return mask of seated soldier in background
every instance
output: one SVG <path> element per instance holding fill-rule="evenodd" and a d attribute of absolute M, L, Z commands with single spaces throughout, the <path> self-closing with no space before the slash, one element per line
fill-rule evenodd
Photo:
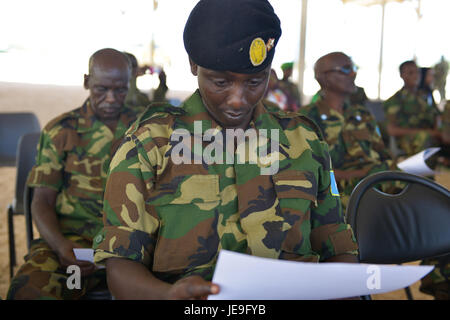
<path fill-rule="evenodd" d="M 124 52 L 130 60 L 131 68 L 132 68 L 128 92 L 124 103 L 128 106 L 135 108 L 137 112 L 141 112 L 146 109 L 146 107 L 150 104 L 150 100 L 147 95 L 139 90 L 136 83 L 138 75 L 139 68 L 137 59 L 132 53 Z"/>
<path fill-rule="evenodd" d="M 32 203 L 32 216 L 42 238 L 33 241 L 28 255 L 12 281 L 7 295 L 7 299 L 79 299 L 87 292 L 105 280 L 105 272 L 89 262 L 76 260 L 73 248 L 91 248 L 94 235 L 102 228 L 101 214 L 106 175 L 112 155 L 122 141 L 124 134 L 136 117 L 136 112 L 123 104 L 127 94 L 131 70 L 127 57 L 122 53 L 113 49 L 103 49 L 94 53 L 89 59 L 89 74 L 84 76 L 84 88 L 90 91 L 88 98 L 81 107 L 61 115 L 48 123 L 43 130 L 38 147 L 37 161 L 28 178 L 27 185 L 34 188 L 34 195 Z M 70 265 L 78 265 L 81 271 L 81 289 L 69 289 L 65 283 L 71 274 L 66 273 L 66 268 Z"/>
<path fill-rule="evenodd" d="M 334 168 L 335 175 L 338 185 L 344 210 L 346 209 L 351 192 L 359 181 L 370 174 L 380 171 L 395 169 L 393 162 L 385 147 L 375 119 L 367 108 L 361 105 L 349 103 L 349 97 L 355 90 L 355 84 L 356 70 L 350 57 L 340 52 L 333 52 L 319 58 L 315 65 L 315 77 L 321 88 L 315 102 L 301 108 L 299 112 L 309 117 L 319 125 L 330 148 L 330 155 Z"/>
<path fill-rule="evenodd" d="M 435 265 L 433 271 L 425 276 L 421 281 L 420 291 L 433 296 L 437 300 L 450 300 L 450 255 L 446 255 L 441 257 L 432 259 L 425 259 L 421 264 L 428 265 Z M 442 140 L 441 149 L 438 156 L 442 157 L 442 163 L 444 168 L 440 168 L 445 172 L 450 170 L 450 101 L 447 101 L 442 115 Z"/>
<path fill-rule="evenodd" d="M 268 81 L 276 45 L 281 34 L 280 22 L 268 0 L 200 0 L 191 13 L 184 29 L 184 44 L 189 57 L 191 73 L 198 78 L 198 90 L 179 107 L 162 107 L 159 112 L 145 112 L 138 123 L 131 128 L 112 161 L 106 186 L 104 210 L 104 228 L 95 239 L 95 263 L 106 263 L 109 289 L 117 299 L 203 299 L 220 291 L 219 286 L 211 282 L 219 251 L 224 249 L 268 258 L 315 262 L 357 262 L 357 246 L 350 227 L 345 223 L 333 176 L 327 145 L 313 122 L 298 114 L 266 109 L 262 102 Z M 211 162 L 205 151 L 195 164 L 188 160 L 195 150 L 182 148 L 187 162 L 174 161 L 173 150 L 195 142 L 195 126 L 205 134 L 213 133 L 218 146 L 216 155 L 222 155 L 218 161 Z M 249 157 L 256 152 L 245 139 L 239 140 L 235 135 L 238 129 L 271 132 L 257 147 L 271 147 L 268 153 L 275 167 L 267 168 L 260 162 L 252 163 L 238 151 L 252 149 Z M 234 134 L 219 142 L 227 130 Z M 222 162 L 224 153 L 232 157 Z M 181 132 L 188 137 L 180 141 Z M 263 175 L 262 169 L 270 169 Z"/>
<path fill-rule="evenodd" d="M 279 88 L 284 92 L 288 99 L 287 104 L 287 111 L 295 112 L 300 108 L 301 104 L 300 97 L 300 93 L 297 84 L 293 83 L 290 79 L 292 75 L 294 63 L 293 62 L 289 62 L 281 65 L 282 73 L 283 71 L 283 76 L 279 83 Z"/>
<path fill-rule="evenodd" d="M 275 70 L 271 68 L 268 85 L 265 95 L 264 99 L 271 103 L 270 106 L 275 106 L 279 109 L 286 111 L 288 111 L 288 98 L 286 94 L 280 89 L 279 84 L 279 80 Z"/>
<path fill-rule="evenodd" d="M 406 61 L 400 65 L 400 75 L 404 82 L 404 87 L 392 96 L 392 97 L 385 101 L 383 106 L 387 120 L 387 130 L 390 136 L 395 137 L 398 147 L 405 152 L 407 157 L 411 156 L 429 147 L 435 146 L 439 145 L 440 136 L 440 132 L 437 127 L 439 112 L 436 108 L 430 108 L 425 100 L 421 99 L 421 95 L 418 90 L 419 80 L 419 69 L 414 61 Z"/>
<path fill-rule="evenodd" d="M 153 90 L 153 98 L 152 102 L 165 102 L 167 101 L 166 96 L 168 91 L 168 87 L 166 81 L 167 77 L 164 71 L 165 70 L 158 70 L 159 72 L 158 71 L 159 84 L 157 88 Z"/>

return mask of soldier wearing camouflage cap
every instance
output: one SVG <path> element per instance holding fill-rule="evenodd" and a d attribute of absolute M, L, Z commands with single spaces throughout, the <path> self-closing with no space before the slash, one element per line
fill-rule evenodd
<path fill-rule="evenodd" d="M 219 250 L 224 249 L 268 258 L 315 262 L 337 261 L 356 262 L 357 246 L 350 226 L 345 223 L 333 176 L 326 143 L 321 139 L 319 130 L 308 118 L 266 107 L 262 102 L 267 85 L 276 45 L 281 34 L 280 21 L 267 0 L 200 0 L 191 13 L 184 29 L 184 41 L 193 75 L 197 76 L 199 89 L 178 108 L 163 106 L 143 114 L 129 131 L 124 142 L 112 160 L 105 193 L 103 229 L 94 240 L 95 263 L 106 263 L 109 287 L 116 299 L 203 299 L 220 291 L 219 286 L 211 282 Z M 264 175 L 265 163 L 261 156 L 255 164 L 249 160 L 256 150 L 278 144 L 267 154 L 279 168 Z M 239 132 L 238 128 L 267 135 L 253 148 L 250 139 L 229 138 L 221 140 L 224 132 Z M 199 154 L 198 148 L 204 148 L 206 136 L 215 143 L 214 155 L 221 154 L 225 146 L 233 145 L 230 154 L 226 148 L 227 160 L 210 162 L 207 153 L 209 145 Z M 194 162 L 175 162 L 174 150 L 181 148 L 186 159 L 194 155 Z M 249 150 L 248 157 L 243 155 L 245 148 Z M 179 140 L 179 134 L 188 137 Z"/>
<path fill-rule="evenodd" d="M 89 62 L 89 74 L 85 75 L 84 86 L 91 94 L 81 107 L 61 115 L 48 123 L 44 128 L 39 141 L 37 160 L 28 178 L 27 185 L 34 188 L 34 195 L 32 205 L 32 215 L 42 239 L 33 240 L 28 256 L 12 280 L 7 299 L 79 299 L 88 291 L 106 280 L 104 270 L 99 270 L 90 262 L 77 260 L 73 252 L 73 248 L 91 248 L 93 237 L 102 227 L 101 214 L 107 170 L 112 156 L 130 125 L 136 118 L 136 112 L 124 105 L 131 70 L 126 55 L 113 49 L 102 49 L 92 55 Z M 80 267 L 82 277 L 79 289 L 68 287 L 66 282 L 71 274 L 65 273 L 69 265 L 76 265 Z"/>
<path fill-rule="evenodd" d="M 384 102 L 383 108 L 387 119 L 387 130 L 390 136 L 396 137 L 397 143 L 401 150 L 405 152 L 407 156 L 411 156 L 429 147 L 435 146 L 439 145 L 441 134 L 437 127 L 437 121 L 440 111 L 436 108 L 430 108 L 427 103 L 420 95 L 418 90 L 419 80 L 419 69 L 414 61 L 406 61 L 400 65 L 400 75 L 404 82 L 404 86 L 390 98 Z"/>
<path fill-rule="evenodd" d="M 356 88 L 354 83 L 356 72 L 353 62 L 346 54 L 339 52 L 333 52 L 319 58 L 315 65 L 315 76 L 321 87 L 315 101 L 300 109 L 300 113 L 309 117 L 319 125 L 330 148 L 330 154 L 335 171 L 344 211 L 345 210 L 351 193 L 358 182 L 367 175 L 381 171 L 395 169 L 395 165 L 386 149 L 379 129 L 375 119 L 367 108 L 358 104 L 351 104 L 349 98 Z"/>
<path fill-rule="evenodd" d="M 283 77 L 279 82 L 279 86 L 281 90 L 285 93 L 288 99 L 288 106 L 287 110 L 295 112 L 300 108 L 301 104 L 301 99 L 299 89 L 297 84 L 291 81 L 291 78 L 293 70 L 294 62 L 288 62 L 281 65 L 281 69 L 283 73 Z"/>

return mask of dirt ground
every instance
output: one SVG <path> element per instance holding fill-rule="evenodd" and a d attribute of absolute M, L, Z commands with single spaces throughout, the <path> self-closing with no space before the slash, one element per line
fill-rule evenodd
<path fill-rule="evenodd" d="M 0 83 L 0 112 L 32 111 L 37 115 L 42 127 L 51 119 L 60 114 L 80 106 L 86 97 L 88 93 L 81 87 L 51 86 L 10 83 Z M 12 201 L 14 197 L 15 179 L 16 172 L 15 168 L 9 167 L 0 167 L 0 298 L 5 299 L 9 283 L 9 260 L 8 243 L 7 218 L 6 213 L 7 207 Z M 25 221 L 24 216 L 16 216 L 14 219 L 16 246 L 16 250 L 18 265 L 23 264 L 23 257 L 26 253 L 26 244 Z M 403 300 L 407 298 L 403 290 L 399 290 L 388 293 L 373 296 L 374 299 L 380 299 Z M 411 287 L 414 299 L 425 300 L 431 300 L 431 296 L 420 293 L 418 289 L 420 283 L 418 282 Z M 442 173 L 437 178 L 438 182 L 450 189 L 450 173 Z M 184 98 L 185 93 L 181 93 L 175 97 Z"/>

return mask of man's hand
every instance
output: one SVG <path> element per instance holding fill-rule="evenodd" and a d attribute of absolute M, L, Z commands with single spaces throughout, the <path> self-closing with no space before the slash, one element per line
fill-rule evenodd
<path fill-rule="evenodd" d="M 220 292 L 219 286 L 210 282 L 205 280 L 199 276 L 191 276 L 179 280 L 173 284 L 168 293 L 167 299 L 172 300 L 206 300 L 208 295 L 212 294 L 216 294 Z"/>
<path fill-rule="evenodd" d="M 83 276 L 87 276 L 91 274 L 96 270 L 96 266 L 92 262 L 77 260 L 72 249 L 77 248 L 82 248 L 80 245 L 65 238 L 61 243 L 59 243 L 56 249 L 56 252 L 59 258 L 60 262 L 63 267 L 66 267 L 70 265 L 76 265 L 80 267 L 81 275 Z"/>

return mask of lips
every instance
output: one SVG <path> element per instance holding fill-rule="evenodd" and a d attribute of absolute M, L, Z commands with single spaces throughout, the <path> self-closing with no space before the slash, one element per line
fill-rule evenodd
<path fill-rule="evenodd" d="M 244 114 L 241 112 L 225 112 L 225 114 L 229 117 L 234 118 L 238 118 L 242 116 Z"/>

